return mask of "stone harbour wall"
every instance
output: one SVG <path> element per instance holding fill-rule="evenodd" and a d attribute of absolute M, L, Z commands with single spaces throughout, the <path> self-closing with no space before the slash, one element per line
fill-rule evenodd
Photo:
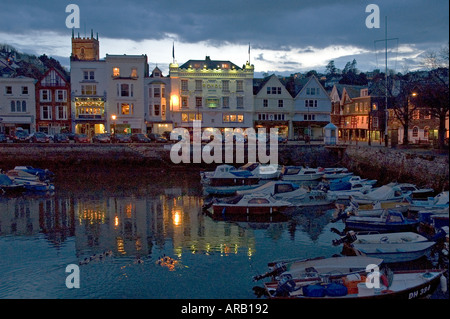
<path fill-rule="evenodd" d="M 398 149 L 387 149 L 383 147 L 348 146 L 342 159 L 343 165 L 355 173 L 370 179 L 376 179 L 383 183 L 393 182 L 392 181 L 413 183 L 419 186 L 432 188 L 437 192 L 449 189 L 449 154 L 443 155 L 432 154 L 413 150 Z"/>
<path fill-rule="evenodd" d="M 402 150 L 380 147 L 357 146 L 351 145 L 338 150 L 318 145 L 308 145 L 288 144 L 279 146 L 278 155 L 278 163 L 284 165 L 302 165 L 312 167 L 346 167 L 356 174 L 371 179 L 376 179 L 382 184 L 394 181 L 403 182 L 410 182 L 425 187 L 431 187 L 438 191 L 449 189 L 449 155 L 436 155 L 410 150 Z M 207 164 L 203 163 L 175 164 L 171 162 L 169 145 L 155 144 L 71 144 L 0 144 L 0 169 L 7 170 L 17 165 L 28 165 L 56 170 L 74 170 L 88 168 L 93 169 L 97 167 L 126 169 L 128 167 L 142 167 L 172 169 L 213 170 L 218 163 Z M 243 163 L 235 163 L 236 167 Z"/>

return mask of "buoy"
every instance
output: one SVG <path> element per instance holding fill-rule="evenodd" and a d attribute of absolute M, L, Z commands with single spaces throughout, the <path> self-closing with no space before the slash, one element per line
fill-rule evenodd
<path fill-rule="evenodd" d="M 447 291 L 447 280 L 445 276 L 443 275 L 442 274 L 440 278 L 441 290 L 444 293 L 448 292 Z"/>

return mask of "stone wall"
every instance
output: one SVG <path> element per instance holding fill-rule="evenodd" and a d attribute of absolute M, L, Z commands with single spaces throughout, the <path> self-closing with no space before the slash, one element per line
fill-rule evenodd
<path fill-rule="evenodd" d="M 370 179 L 377 179 L 382 183 L 386 183 L 394 181 L 403 182 L 409 182 L 424 187 L 430 187 L 434 189 L 438 192 L 449 189 L 449 155 L 435 155 L 415 150 L 405 150 L 387 149 L 383 147 L 348 146 L 342 160 L 342 164 L 355 173 Z"/>

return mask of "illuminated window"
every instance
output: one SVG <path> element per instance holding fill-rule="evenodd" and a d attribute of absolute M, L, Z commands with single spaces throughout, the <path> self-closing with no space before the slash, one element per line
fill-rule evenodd
<path fill-rule="evenodd" d="M 128 115 L 133 114 L 132 105 L 131 103 L 131 105 L 128 103 L 121 103 L 121 114 L 124 115 Z"/>
<path fill-rule="evenodd" d="M 96 95 L 96 85 L 82 85 L 82 95 Z"/>
<path fill-rule="evenodd" d="M 131 77 L 133 78 L 137 78 L 138 77 L 137 74 L 137 69 L 136 68 L 132 68 L 131 73 Z"/>
<path fill-rule="evenodd" d="M 120 68 L 116 67 L 114 67 L 113 70 L 113 76 L 115 77 L 119 77 L 120 75 Z"/>

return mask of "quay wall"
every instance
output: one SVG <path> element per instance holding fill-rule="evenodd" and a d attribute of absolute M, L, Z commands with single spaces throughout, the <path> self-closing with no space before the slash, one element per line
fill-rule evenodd
<path fill-rule="evenodd" d="M 279 164 L 286 165 L 303 165 L 313 167 L 333 167 L 344 166 L 356 174 L 385 183 L 393 181 L 414 183 L 420 186 L 433 188 L 437 191 L 449 190 L 449 155 L 432 155 L 411 150 L 349 145 L 339 149 L 327 148 L 322 145 L 309 145 L 287 144 L 278 146 Z M 203 163 L 177 164 L 172 163 L 168 145 L 156 144 L 55 144 L 0 144 L 0 169 L 7 170 L 17 165 L 28 165 L 51 169 L 57 171 L 114 168 L 126 169 L 128 167 L 138 168 L 143 167 L 160 169 L 211 170 L 216 167 L 217 163 L 207 164 Z M 233 165 L 239 166 L 240 162 Z"/>
<path fill-rule="evenodd" d="M 346 167 L 354 173 L 370 179 L 376 179 L 382 183 L 387 183 L 392 181 L 413 183 L 422 187 L 432 188 L 437 192 L 449 189 L 449 158 L 448 153 L 444 155 L 440 154 L 433 154 L 429 152 L 421 152 L 416 150 L 398 149 L 379 147 L 357 146 L 348 146 L 342 158 L 342 165 Z"/>

